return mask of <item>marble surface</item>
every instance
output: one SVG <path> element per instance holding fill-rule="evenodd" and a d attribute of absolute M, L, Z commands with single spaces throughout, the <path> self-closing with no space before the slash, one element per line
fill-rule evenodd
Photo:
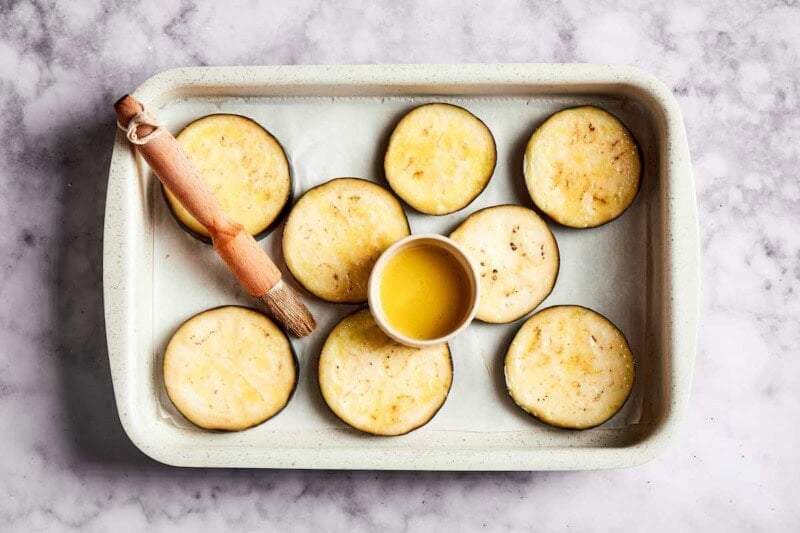
<path fill-rule="evenodd" d="M 800 504 L 794 492 L 800 482 L 800 229 L 800 60 L 800 7 L 795 1 L 677 2 L 520 2 L 339 2 L 205 3 L 171 0 L 138 2 L 36 2 L 13 0 L 0 4 L 0 241 L 0 531 L 129 531 L 258 529 L 313 530 L 527 530 L 707 530 L 787 531 L 800 523 Z M 684 113 L 696 177 L 702 246 L 702 304 L 700 337 L 690 411 L 671 447 L 655 461 L 631 470 L 559 473 L 437 473 L 184 470 L 157 465 L 136 450 L 123 433 L 114 407 L 104 336 L 101 273 L 102 224 L 107 172 L 114 129 L 110 102 L 158 71 L 179 65 L 428 62 L 557 62 L 627 62 L 652 71 L 672 88 Z"/>

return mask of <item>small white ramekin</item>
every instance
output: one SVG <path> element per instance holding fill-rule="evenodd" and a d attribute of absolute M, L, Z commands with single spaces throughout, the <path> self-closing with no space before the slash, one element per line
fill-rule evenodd
<path fill-rule="evenodd" d="M 391 338 L 404 345 L 415 347 L 422 347 L 446 342 L 468 327 L 474 318 L 476 313 L 479 299 L 479 291 L 478 272 L 474 264 L 460 246 L 452 240 L 437 234 L 421 234 L 406 237 L 396 242 L 384 251 L 375 264 L 371 273 L 368 284 L 368 301 L 370 310 L 380 328 Z M 390 325 L 386 317 L 381 303 L 380 282 L 383 272 L 390 259 L 401 250 L 413 245 L 425 244 L 436 246 L 449 252 L 463 269 L 469 283 L 470 299 L 469 311 L 464 318 L 454 330 L 438 338 L 426 340 L 414 339 L 399 332 Z"/>

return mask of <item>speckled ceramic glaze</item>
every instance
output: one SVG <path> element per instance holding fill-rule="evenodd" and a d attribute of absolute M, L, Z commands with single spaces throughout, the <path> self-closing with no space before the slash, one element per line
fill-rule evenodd
<path fill-rule="evenodd" d="M 592 65 L 530 65 L 250 67 L 172 69 L 150 79 L 134 93 L 174 131 L 193 118 L 214 112 L 241 112 L 263 123 L 285 145 L 297 178 L 295 194 L 330 178 L 353 174 L 380 181 L 378 165 L 385 137 L 404 110 L 427 101 L 449 101 L 473 110 L 492 130 L 498 143 L 498 168 L 486 191 L 464 210 L 433 222 L 418 216 L 410 216 L 413 231 L 445 233 L 473 211 L 502 201 L 530 205 L 516 180 L 521 180 L 521 146 L 539 122 L 558 109 L 581 104 L 597 104 L 620 116 L 640 143 L 644 161 L 643 187 L 629 212 L 602 228 L 580 231 L 553 227 L 563 258 L 556 289 L 540 307 L 566 303 L 587 305 L 609 316 L 629 338 L 637 361 L 636 389 L 624 411 L 600 428 L 578 432 L 549 429 L 518 412 L 503 390 L 501 361 L 507 342 L 522 322 L 504 326 L 474 324 L 452 343 L 455 385 L 446 404 L 430 424 L 404 437 L 391 438 L 368 437 L 338 425 L 322 404 L 313 377 L 318 351 L 329 329 L 348 309 L 308 299 L 321 324 L 311 338 L 293 341 L 301 362 L 299 391 L 284 412 L 266 424 L 240 433 L 209 433 L 193 428 L 169 407 L 159 372 L 164 343 L 182 318 L 218 303 L 249 303 L 207 246 L 188 237 L 169 219 L 149 171 L 136 159 L 121 132 L 116 138 L 109 177 L 104 239 L 104 296 L 109 355 L 118 410 L 127 435 L 147 455 L 172 465 L 296 468 L 496 470 L 588 469 L 637 465 L 655 456 L 669 440 L 687 407 L 695 354 L 698 298 L 698 231 L 693 179 L 682 118 L 671 92 L 651 75 L 635 68 Z M 279 254 L 278 236 L 262 244 L 273 254 Z M 312 161 L 324 144 L 326 161 Z"/>

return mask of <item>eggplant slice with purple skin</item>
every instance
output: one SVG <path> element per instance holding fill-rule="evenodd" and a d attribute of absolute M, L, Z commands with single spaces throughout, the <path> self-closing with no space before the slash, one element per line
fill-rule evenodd
<path fill-rule="evenodd" d="M 193 424 L 208 430 L 238 431 L 258 425 L 273 417 L 286 406 L 294 392 L 298 379 L 298 363 L 288 337 L 273 321 L 257 310 L 238 306 L 225 306 L 201 312 L 183 323 L 173 335 L 166 348 L 163 364 L 164 382 L 168 396 L 179 412 Z"/>
<path fill-rule="evenodd" d="M 292 197 L 292 180 L 288 157 L 277 139 L 256 122 L 244 116 L 228 114 L 214 114 L 199 119 L 186 126 L 176 137 L 203 179 L 231 219 L 243 225 L 249 233 L 257 239 L 263 238 L 278 225 L 290 206 Z M 167 188 L 161 188 L 171 212 L 183 229 L 203 242 L 210 243 L 209 233 L 181 204 Z"/>
<path fill-rule="evenodd" d="M 504 361 L 505 380 L 508 392 L 518 406 L 544 423 L 560 428 L 585 429 L 603 424 L 617 413 L 625 403 L 631 392 L 635 375 L 634 359 L 626 338 L 612 322 L 595 311 L 580 306 L 563 305 L 548 308 L 536 313 L 522 325 L 508 348 Z"/>
<path fill-rule="evenodd" d="M 479 271 L 480 297 L 476 318 L 487 323 L 508 323 L 518 319 L 536 308 L 552 291 L 558 275 L 560 259 L 556 241 L 546 222 L 531 209 L 515 205 L 501 205 L 482 209 L 470 215 L 449 237 L 460 244 Z"/>
<path fill-rule="evenodd" d="M 497 158 L 495 140 L 488 127 L 468 110 L 454 105 L 442 103 L 432 103 L 415 108 L 403 117 L 395 128 L 390 138 L 384 161 L 384 169 L 387 182 L 397 195 L 413 208 L 424 214 L 443 215 L 457 211 L 467 206 L 485 189 L 493 174 Z"/>
<path fill-rule="evenodd" d="M 378 326 L 369 310 L 363 309 L 347 316 L 336 325 L 326 340 L 319 358 L 318 369 L 319 384 L 323 398 L 335 415 L 351 427 L 373 435 L 392 436 L 405 434 L 427 424 L 444 404 L 452 383 L 453 369 L 450 351 L 446 343 L 417 348 L 404 346 L 389 338 Z"/>
<path fill-rule="evenodd" d="M 282 244 L 285 261 L 294 278 L 311 293 L 326 301 L 338 303 L 362 303 L 367 301 L 367 285 L 372 268 L 383 251 L 396 241 L 410 234 L 410 226 L 400 201 L 386 189 L 374 183 L 358 178 L 337 178 L 315 187 L 303 194 L 292 209 L 285 224 Z"/>
<path fill-rule="evenodd" d="M 576 228 L 589 228 L 602 225 L 620 216 L 633 202 L 640 188 L 642 165 L 637 142 L 622 122 L 609 112 L 593 106 L 584 106 L 562 110 L 554 114 L 538 127 L 527 144 L 523 163 L 525 180 L 530 195 L 535 205 L 552 219 L 563 225 Z"/>

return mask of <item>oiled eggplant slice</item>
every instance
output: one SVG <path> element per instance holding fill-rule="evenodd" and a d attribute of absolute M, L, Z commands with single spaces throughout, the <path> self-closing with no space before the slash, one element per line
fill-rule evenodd
<path fill-rule="evenodd" d="M 449 236 L 461 245 L 477 267 L 479 273 L 480 297 L 476 318 L 489 323 L 507 323 L 518 319 L 537 307 L 551 292 L 555 284 L 559 268 L 559 251 L 555 238 L 545 222 L 531 209 L 514 205 L 503 205 L 482 209 L 472 214 Z"/>
<path fill-rule="evenodd" d="M 545 423 L 561 428 L 586 429 L 604 423 L 621 409 L 629 395 L 634 381 L 634 359 L 626 339 L 613 323 L 601 315 L 584 307 L 567 305 L 547 308 L 533 315 L 519 330 L 508 349 L 504 363 L 506 385 L 509 393 L 516 404 L 524 410 Z"/>
<path fill-rule="evenodd" d="M 164 381 L 169 398 L 175 406 L 189 421 L 204 429 L 234 431 L 246 429 L 266 421 L 283 409 L 290 399 L 296 387 L 298 376 L 297 360 L 287 336 L 265 315 L 253 309 L 235 306 L 226 306 L 203 312 L 191 318 L 178 328 L 167 345 L 163 363 Z"/>
<path fill-rule="evenodd" d="M 411 111 L 401 119 L 391 136 L 384 162 L 385 174 L 390 187 L 413 208 L 425 214 L 442 215 L 457 211 L 465 207 L 483 191 L 492 176 L 496 162 L 496 148 L 494 138 L 486 125 L 466 109 L 448 104 L 434 103 L 421 106 Z"/>
<path fill-rule="evenodd" d="M 289 161 L 279 142 L 267 131 L 253 120 L 239 115 L 216 114 L 201 118 L 189 124 L 178 134 L 177 139 L 202 177 L 231 219 L 241 224 L 257 239 L 266 235 L 277 225 L 291 202 L 292 187 Z M 171 211 L 181 226 L 192 235 L 205 242 L 210 243 L 209 233 L 165 187 L 164 194 Z"/>
<path fill-rule="evenodd" d="M 523 164 L 526 184 L 533 202 L 552 219 L 564 225 L 577 228 L 596 227 L 617 218 L 633 203 L 639 189 L 642 167 L 637 143 L 622 122 L 606 111 L 592 106 L 585 106 L 563 110 L 551 116 L 534 132 L 527 145 Z"/>
<path fill-rule="evenodd" d="M 452 361 L 447 343 L 418 348 L 407 347 L 397 343 L 384 334 L 367 309 L 349 315 L 337 324 L 326 340 L 319 359 L 318 376 L 323 398 L 334 414 L 351 427 L 370 434 L 389 436 L 405 434 L 429 422 L 444 403 L 452 383 Z"/>
<path fill-rule="evenodd" d="M 410 234 L 410 228 L 402 205 L 389 191 L 369 181 L 355 178 L 339 178 L 310 189 L 300 198 L 290 212 L 283 233 L 283 251 L 286 263 L 294 277 L 310 292 L 326 301 L 344 303 L 359 303 L 367 301 L 368 278 L 379 255 L 394 242 Z"/>

